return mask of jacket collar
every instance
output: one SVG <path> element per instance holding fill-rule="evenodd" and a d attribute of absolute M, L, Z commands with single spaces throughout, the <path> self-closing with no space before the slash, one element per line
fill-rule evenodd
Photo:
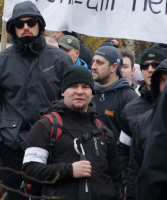
<path fill-rule="evenodd" d="M 90 103 L 88 107 L 88 111 L 83 113 L 78 112 L 70 110 L 64 103 L 64 100 L 63 99 L 58 101 L 53 102 L 52 111 L 55 111 L 59 113 L 64 113 L 65 115 L 69 115 L 70 117 L 71 118 L 82 119 L 80 118 L 84 119 L 89 118 L 89 119 L 93 117 L 94 119 L 94 117 L 98 117 L 98 113 L 97 115 L 95 104 L 91 102 Z"/>
<path fill-rule="evenodd" d="M 13 38 L 14 47 L 15 47 L 17 52 L 22 56 L 24 56 L 24 53 L 25 55 L 27 51 L 29 51 L 33 54 L 37 54 L 40 55 L 43 49 L 46 45 L 46 43 L 43 33 L 41 33 L 41 35 L 36 39 L 32 42 L 28 44 L 26 44 L 20 41 L 17 37 L 13 37 L 12 40 Z"/>
<path fill-rule="evenodd" d="M 147 86 L 145 82 L 140 86 L 139 91 L 141 94 L 141 98 L 143 98 L 147 100 L 149 102 L 153 104 L 153 98 L 151 92 L 151 90 L 149 90 L 148 91 Z"/>

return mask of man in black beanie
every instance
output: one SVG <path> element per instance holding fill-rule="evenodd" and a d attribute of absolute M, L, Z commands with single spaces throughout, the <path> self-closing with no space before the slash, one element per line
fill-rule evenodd
<path fill-rule="evenodd" d="M 76 33 L 72 31 L 73 32 L 64 31 L 60 32 L 56 31 L 53 34 L 53 36 L 58 43 L 60 39 L 61 38 L 67 35 L 70 35 L 75 37 L 79 40 L 80 44 L 80 56 L 79 54 L 80 59 L 81 59 L 87 63 L 89 69 L 91 69 L 92 63 L 93 54 L 92 53 L 90 49 L 86 47 L 85 46 L 83 40 L 80 40 L 82 39 L 78 37 Z"/>
<path fill-rule="evenodd" d="M 153 108 L 154 103 L 151 92 L 151 78 L 153 73 L 158 66 L 163 60 L 167 58 L 167 51 L 164 49 L 157 46 L 155 46 L 145 50 L 141 58 L 140 67 L 144 79 L 144 83 L 140 86 L 139 91 L 141 95 L 142 96 L 138 97 L 127 105 L 122 112 L 121 117 L 120 115 L 121 128 L 121 132 L 119 140 L 120 141 L 119 145 L 119 149 L 120 161 L 122 167 L 123 173 L 123 179 L 125 186 L 126 184 L 126 180 L 128 172 L 128 166 L 130 153 L 131 143 L 133 132 L 136 125 L 141 115 L 149 110 Z M 158 83 L 157 86 L 158 88 Z"/>
<path fill-rule="evenodd" d="M 1 62 L 0 63 L 0 89 L 1 93 L 0 98 L 0 103 L 1 107 L 0 112 L 0 163 L 1 167 L 9 167 L 20 172 L 22 166 L 22 162 L 24 154 L 24 150 L 26 145 L 26 138 L 31 127 L 40 117 L 40 113 L 44 111 L 51 106 L 52 101 L 62 98 L 60 88 L 64 70 L 67 66 L 72 64 L 72 60 L 66 53 L 61 50 L 46 44 L 43 32 L 45 27 L 45 22 L 37 7 L 30 1 L 25 1 L 15 5 L 12 16 L 7 23 L 7 32 L 12 35 L 13 45 L 0 53 Z M 22 181 L 22 176 L 7 170 L 1 170 L 2 179 L 2 183 L 6 186 L 13 189 L 19 189 Z M 8 193 L 5 199 L 9 200 L 18 199 L 16 200 L 24 199 L 21 195 L 5 190 Z"/>
<path fill-rule="evenodd" d="M 99 117 L 95 110 L 95 105 L 91 103 L 91 99 L 95 93 L 94 88 L 94 82 L 90 71 L 82 66 L 73 65 L 67 68 L 64 73 L 62 83 L 61 90 L 64 100 L 56 101 L 53 106 L 52 112 L 57 112 L 62 119 L 63 123 L 62 133 L 51 149 L 49 144 L 50 140 L 50 135 L 51 125 L 48 119 L 44 118 L 35 123 L 28 136 L 23 165 L 23 171 L 29 176 L 42 181 L 52 181 L 56 176 L 57 171 L 59 174 L 59 178 L 55 183 L 49 184 L 44 184 L 41 195 L 56 197 L 63 197 L 64 200 L 103 200 L 101 199 L 110 200 L 123 200 L 123 187 L 121 177 L 121 172 L 119 166 L 119 160 L 115 143 L 113 133 L 99 121 L 103 128 L 99 130 L 99 126 L 94 122 Z M 104 138 L 102 135 L 102 131 L 106 130 L 108 132 Z M 48 163 L 47 161 L 51 154 L 52 152 L 52 160 Z M 27 183 L 31 183 L 28 179 Z"/>

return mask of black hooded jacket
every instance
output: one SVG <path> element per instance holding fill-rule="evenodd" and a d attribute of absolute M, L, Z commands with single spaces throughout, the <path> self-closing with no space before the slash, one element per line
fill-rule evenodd
<path fill-rule="evenodd" d="M 143 116 L 143 119 L 140 120 L 134 136 L 135 136 L 134 141 L 134 147 L 135 145 L 135 140 L 138 144 L 137 148 L 134 148 L 133 150 L 135 157 L 135 159 L 131 161 L 134 165 L 131 165 L 131 174 L 129 175 L 134 175 L 135 181 L 137 177 L 137 185 L 138 186 L 134 185 L 134 181 L 130 184 L 136 186 L 136 192 L 137 190 L 136 198 L 132 199 L 145 200 L 149 199 L 154 200 L 167 200 L 167 169 L 166 171 L 167 166 L 166 162 L 167 158 L 167 118 L 166 111 L 167 105 L 166 107 L 167 97 L 167 84 L 165 87 L 161 95 L 159 95 L 159 74 L 161 70 L 167 71 L 167 59 L 165 59 L 154 72 L 152 76 L 153 81 L 151 81 L 151 90 L 153 94 L 153 98 L 155 99 L 155 106 L 154 110 L 150 114 L 146 120 L 146 116 Z M 147 131 L 144 130 L 142 122 L 145 117 L 145 124 L 146 124 L 145 128 Z M 140 157 L 137 155 L 139 154 L 135 152 L 139 152 Z"/>
<path fill-rule="evenodd" d="M 64 104 L 63 100 L 61 100 L 54 103 L 53 110 L 59 113 L 62 119 L 64 128 L 70 133 L 71 137 L 63 132 L 52 148 L 52 160 L 47 163 L 50 145 L 49 146 L 51 128 L 50 123 L 46 118 L 35 123 L 28 136 L 26 149 L 23 164 L 23 170 L 27 175 L 40 180 L 52 181 L 56 176 L 56 172 L 59 172 L 59 180 L 55 183 L 43 186 L 42 195 L 50 196 L 63 197 L 64 200 L 78 200 L 79 186 L 79 179 L 73 178 L 72 163 L 80 160 L 80 156 L 75 152 L 73 140 L 85 134 L 97 129 L 94 123 L 94 118 L 98 116 L 95 110 L 94 104 L 90 103 L 88 108 L 88 112 L 83 113 L 72 111 Z M 100 134 L 91 138 L 82 144 L 86 155 L 86 160 L 90 161 L 92 168 L 92 173 L 90 178 L 88 178 L 88 183 L 90 190 L 92 200 L 99 200 L 103 199 L 108 200 L 116 200 L 119 194 L 119 190 L 123 190 L 123 186 L 121 178 L 121 172 L 119 166 L 119 161 L 116 146 L 112 132 L 108 129 L 107 131 L 109 136 L 109 146 L 105 141 L 104 137 Z"/>
<path fill-rule="evenodd" d="M 91 101 L 95 103 L 100 120 L 110 129 L 113 131 L 115 138 L 116 141 L 118 141 L 121 129 L 120 124 L 120 115 L 126 104 L 127 104 L 138 96 L 133 89 L 132 86 L 130 86 L 125 78 L 120 78 L 118 81 L 108 88 L 104 90 L 98 87 L 96 82 L 94 88 L 96 92 L 96 93 Z"/>
<path fill-rule="evenodd" d="M 120 162 L 122 169 L 123 181 L 126 186 L 126 180 L 127 176 L 129 159 L 131 142 L 132 135 L 137 122 L 142 114 L 149 110 L 153 108 L 153 100 L 152 96 L 151 91 L 147 89 L 147 87 L 145 83 L 144 83 L 140 86 L 139 91 L 141 94 L 141 96 L 136 98 L 128 104 L 126 105 L 121 114 L 120 119 L 121 128 L 121 132 L 119 140 L 118 151 L 119 149 Z"/>
<path fill-rule="evenodd" d="M 1 107 L 0 112 L 0 141 L 2 141 L 13 149 L 21 148 L 25 148 L 27 134 L 33 124 L 40 119 L 40 113 L 47 109 L 55 99 L 60 99 L 61 95 L 60 91 L 61 81 L 64 70 L 67 66 L 72 65 L 72 60 L 66 53 L 61 50 L 46 44 L 44 36 L 41 32 L 35 40 L 28 44 L 24 43 L 14 35 L 13 40 L 14 44 L 0 53 L 0 103 Z M 11 23 L 20 16 L 28 15 L 29 12 L 31 17 L 33 11 L 33 16 L 39 16 L 39 12 L 34 8 L 34 4 L 29 1 L 26 8 L 22 5 L 15 6 L 12 18 L 8 21 L 7 26 L 10 30 Z"/>
<path fill-rule="evenodd" d="M 153 109 L 152 109 L 141 115 L 135 128 L 133 134 L 131 146 L 129 162 L 128 170 L 127 185 L 127 194 L 126 196 L 127 200 L 136 200 L 136 180 L 139 174 L 143 161 L 147 138 L 149 133 L 150 133 L 150 129 L 153 115 Z M 155 102 L 156 102 L 158 98 L 160 93 L 159 88 L 160 72 L 162 71 L 166 71 L 167 73 L 167 62 L 162 62 L 154 72 L 152 75 L 151 82 L 151 91 L 154 101 Z"/>
<path fill-rule="evenodd" d="M 88 69 L 92 70 L 91 69 L 93 56 L 93 54 L 89 48 L 85 47 L 84 42 L 79 38 L 78 37 L 80 44 L 80 51 L 79 58 L 86 62 L 87 66 L 88 64 Z"/>

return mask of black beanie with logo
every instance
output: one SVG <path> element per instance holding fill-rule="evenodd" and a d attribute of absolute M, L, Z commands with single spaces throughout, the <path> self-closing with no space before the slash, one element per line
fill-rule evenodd
<path fill-rule="evenodd" d="M 157 47 L 159 46 L 155 46 L 148 49 L 146 49 L 142 55 L 140 65 L 144 62 L 148 60 L 153 60 L 161 62 L 162 61 L 167 58 L 167 50 L 163 48 Z"/>
<path fill-rule="evenodd" d="M 86 67 L 79 65 L 74 65 L 67 67 L 64 72 L 62 80 L 61 91 L 62 94 L 66 89 L 75 84 L 80 83 L 84 83 L 90 86 L 92 90 L 92 94 L 95 94 L 94 85 L 94 81 L 91 73 Z"/>

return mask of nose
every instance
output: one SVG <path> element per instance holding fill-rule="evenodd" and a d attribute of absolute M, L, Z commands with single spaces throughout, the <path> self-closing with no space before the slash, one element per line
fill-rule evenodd
<path fill-rule="evenodd" d="M 92 69 L 96 69 L 96 65 L 95 62 L 93 62 L 91 68 Z"/>
<path fill-rule="evenodd" d="M 78 88 L 77 86 L 76 93 L 79 94 L 83 94 L 83 89 L 80 85 Z"/>
<path fill-rule="evenodd" d="M 153 72 L 155 70 L 150 63 L 148 70 L 149 72 Z"/>
<path fill-rule="evenodd" d="M 29 29 L 29 25 L 28 27 L 27 23 L 24 23 L 24 29 Z"/>
<path fill-rule="evenodd" d="M 53 35 L 53 37 L 56 37 L 56 32 L 54 32 Z"/>

